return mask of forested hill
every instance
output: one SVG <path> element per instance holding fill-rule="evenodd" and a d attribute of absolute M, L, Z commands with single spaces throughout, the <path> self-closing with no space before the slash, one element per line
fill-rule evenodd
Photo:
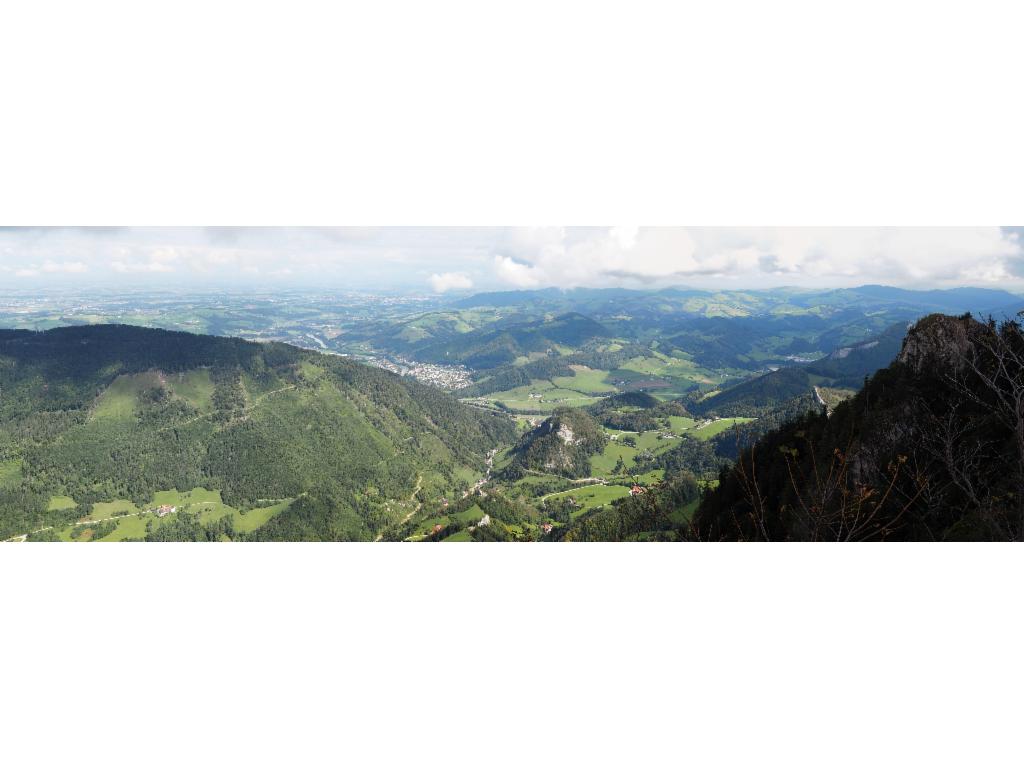
<path fill-rule="evenodd" d="M 101 509 L 148 508 L 161 493 L 202 489 L 220 495 L 194 505 L 197 511 L 228 508 L 243 516 L 250 509 L 275 509 L 259 527 L 248 517 L 248 537 L 365 539 L 400 521 L 407 510 L 389 500 L 414 499 L 417 493 L 442 492 L 482 469 L 487 450 L 515 438 L 509 421 L 462 405 L 448 394 L 376 368 L 282 344 L 260 344 L 234 339 L 117 325 L 97 325 L 39 332 L 2 330 L 0 338 L 0 538 L 73 522 Z M 230 538 L 240 535 L 222 525 L 217 535 Z"/>
<path fill-rule="evenodd" d="M 827 356 L 815 361 L 786 367 L 749 379 L 708 397 L 700 398 L 686 404 L 696 414 L 716 414 L 725 416 L 764 415 L 785 406 L 788 401 L 812 394 L 815 385 L 833 388 L 856 389 L 861 387 L 865 378 L 889 364 L 899 353 L 908 323 L 896 323 L 879 335 L 864 341 L 835 349 Z"/>
<path fill-rule="evenodd" d="M 981 323 L 968 316 L 931 315 L 917 322 L 907 334 L 897 360 L 875 374 L 857 395 L 836 407 L 832 415 L 810 414 L 762 437 L 732 468 L 722 471 L 718 487 L 707 494 L 692 520 L 690 534 L 697 539 L 905 540 L 1020 539 L 1024 536 L 1024 370 L 1024 337 L 1017 322 Z"/>
<path fill-rule="evenodd" d="M 554 410 L 552 415 L 522 437 L 512 451 L 513 462 L 506 473 L 512 478 L 528 471 L 541 471 L 563 476 L 578 478 L 588 476 L 591 471 L 590 458 L 604 447 L 605 437 L 596 421 L 584 411 L 568 408 Z"/>

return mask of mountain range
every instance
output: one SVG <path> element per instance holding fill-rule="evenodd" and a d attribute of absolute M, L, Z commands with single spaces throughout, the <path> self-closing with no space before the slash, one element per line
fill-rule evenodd
<path fill-rule="evenodd" d="M 1018 510 L 1024 491 L 1014 435 L 1024 433 L 1013 412 L 1023 358 L 1016 321 L 1004 319 L 1021 300 L 1007 292 L 977 289 L 919 291 L 865 286 L 831 291 L 550 290 L 478 295 L 429 312 L 396 310 L 330 334 L 326 328 L 305 333 L 319 349 L 100 322 L 41 331 L 0 330 L 0 533 L 3 538 L 77 540 L 462 540 L 1019 538 L 1024 530 Z M 969 306 L 1008 307 L 985 323 L 964 312 Z M 372 350 L 378 357 L 346 353 L 342 349 Z"/>

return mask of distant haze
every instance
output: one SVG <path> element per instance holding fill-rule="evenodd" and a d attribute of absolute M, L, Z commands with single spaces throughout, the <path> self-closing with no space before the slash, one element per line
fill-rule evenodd
<path fill-rule="evenodd" d="M 876 283 L 912 288 L 943 288 L 968 285 L 1024 291 L 1024 227 L 884 228 L 516 227 L 298 227 L 52 227 L 0 227 L 0 288 L 36 288 L 81 286 L 169 288 L 263 287 L 292 286 L 437 294 L 547 287 L 611 287 L 654 288 L 680 284 L 702 288 L 749 289 L 775 286 L 820 287 Z"/>

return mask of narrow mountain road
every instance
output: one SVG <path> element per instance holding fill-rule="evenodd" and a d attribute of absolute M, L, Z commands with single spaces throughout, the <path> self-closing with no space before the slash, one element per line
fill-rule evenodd
<path fill-rule="evenodd" d="M 292 384 L 279 389 L 270 391 L 258 396 L 248 405 L 243 409 L 246 415 L 256 408 L 262 400 L 269 396 L 295 389 L 298 385 Z M 202 413 L 187 420 L 161 428 L 155 431 L 158 433 L 181 428 L 198 420 L 212 417 L 213 413 Z"/>
<path fill-rule="evenodd" d="M 70 523 L 67 527 L 75 527 L 93 525 L 113 520 L 118 520 L 128 517 L 139 516 L 146 512 L 132 512 L 119 515 L 115 515 L 100 519 L 81 520 Z M 26 541 L 28 536 L 50 530 L 54 529 L 55 526 L 45 526 L 26 534 L 22 534 L 5 540 L 7 542 L 22 542 Z"/>
<path fill-rule="evenodd" d="M 153 511 L 150 509 L 145 509 L 137 512 L 130 512 L 99 519 L 93 519 L 81 520 L 70 523 L 63 527 L 76 527 L 93 525 L 109 521 L 122 519 L 130 517 L 140 517 Z M 55 526 L 46 526 L 35 530 L 30 533 L 18 535 L 5 540 L 5 542 L 22 542 L 27 541 L 27 537 L 34 534 L 54 529 Z M 205 501 L 200 502 L 189 502 L 189 507 L 213 505 L 217 502 Z M 177 514 L 177 512 L 170 512 L 166 514 Z"/>
<path fill-rule="evenodd" d="M 487 454 L 485 476 L 478 481 L 471 490 L 464 493 L 463 498 L 467 497 L 470 493 L 478 490 L 490 480 L 494 459 L 498 449 L 494 449 Z M 403 517 L 403 519 L 394 527 L 399 528 L 407 523 L 422 507 L 422 502 L 418 502 L 415 508 Z M 418 474 L 416 488 L 411 495 L 408 501 L 413 501 L 421 489 L 422 485 L 422 474 Z M 381 541 L 384 532 L 380 532 L 374 540 L 376 542 Z"/>
<path fill-rule="evenodd" d="M 583 485 L 572 488 L 550 493 L 537 499 L 542 502 L 549 498 L 557 495 L 570 493 L 590 487 L 601 486 L 609 484 L 605 480 L 600 480 L 597 482 L 593 482 L 586 485 Z"/>
<path fill-rule="evenodd" d="M 292 384 L 281 388 L 264 393 L 254 398 L 253 403 L 245 408 L 248 410 L 254 407 L 266 397 L 295 389 L 298 384 Z"/>
<path fill-rule="evenodd" d="M 411 511 L 398 523 L 396 527 L 400 527 L 409 521 L 422 507 L 422 502 L 418 502 L 415 508 Z M 416 486 L 408 500 L 411 503 L 422 488 L 422 474 L 418 473 Z M 376 542 L 380 542 L 383 536 L 383 532 L 380 532 L 374 540 Z"/>
<path fill-rule="evenodd" d="M 497 449 L 493 449 L 487 454 L 486 463 L 486 469 L 485 476 L 479 480 L 468 490 L 463 493 L 462 499 L 478 491 L 490 481 L 493 464 Z"/>

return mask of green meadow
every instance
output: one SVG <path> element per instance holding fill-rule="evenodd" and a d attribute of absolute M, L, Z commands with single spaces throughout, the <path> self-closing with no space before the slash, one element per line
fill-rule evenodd
<path fill-rule="evenodd" d="M 52 496 L 49 501 L 47 507 L 47 511 L 60 511 L 72 509 L 77 506 L 76 502 L 70 496 Z"/>
<path fill-rule="evenodd" d="M 718 419 L 700 428 L 690 430 L 689 434 L 700 439 L 707 440 L 731 428 L 735 425 L 751 422 L 754 418 L 737 417 Z"/>
<path fill-rule="evenodd" d="M 224 503 L 219 490 L 195 488 L 189 491 L 166 490 L 155 493 L 149 503 L 140 508 L 128 500 L 94 503 L 92 512 L 75 525 L 66 526 L 58 531 L 58 536 L 64 541 L 120 541 L 126 539 L 144 538 L 149 530 L 161 527 L 182 512 L 197 513 L 202 524 L 209 523 L 231 515 L 236 531 L 246 533 L 254 531 L 290 506 L 294 499 L 270 500 L 261 506 L 243 511 Z M 55 496 L 50 499 L 49 510 L 63 510 L 77 506 L 71 497 Z M 86 532 L 92 527 L 90 523 L 104 525 L 108 522 L 114 526 L 113 530 L 100 538 L 94 538 Z M 176 512 L 160 517 L 154 512 L 160 505 L 169 505 L 177 508 Z"/>
<path fill-rule="evenodd" d="M 607 504 L 615 500 L 629 495 L 629 488 L 622 485 L 593 485 L 564 491 L 545 497 L 545 502 L 549 503 L 561 499 L 572 498 L 580 506 L 571 513 L 571 517 L 576 517 L 590 510 Z"/>
<path fill-rule="evenodd" d="M 210 377 L 210 372 L 206 368 L 168 376 L 168 382 L 173 392 L 180 397 L 186 400 L 198 410 L 206 413 L 212 409 L 212 399 L 214 391 L 214 385 Z"/>
<path fill-rule="evenodd" d="M 0 488 L 7 487 L 12 487 L 21 482 L 22 476 L 21 463 L 20 459 L 11 459 L 6 461 L 0 462 Z"/>
<path fill-rule="evenodd" d="M 132 375 L 124 375 L 117 377 L 97 399 L 92 412 L 92 419 L 105 419 L 124 420 L 132 418 L 135 413 L 139 394 L 147 388 L 158 386 L 160 382 L 155 371 Z"/>

